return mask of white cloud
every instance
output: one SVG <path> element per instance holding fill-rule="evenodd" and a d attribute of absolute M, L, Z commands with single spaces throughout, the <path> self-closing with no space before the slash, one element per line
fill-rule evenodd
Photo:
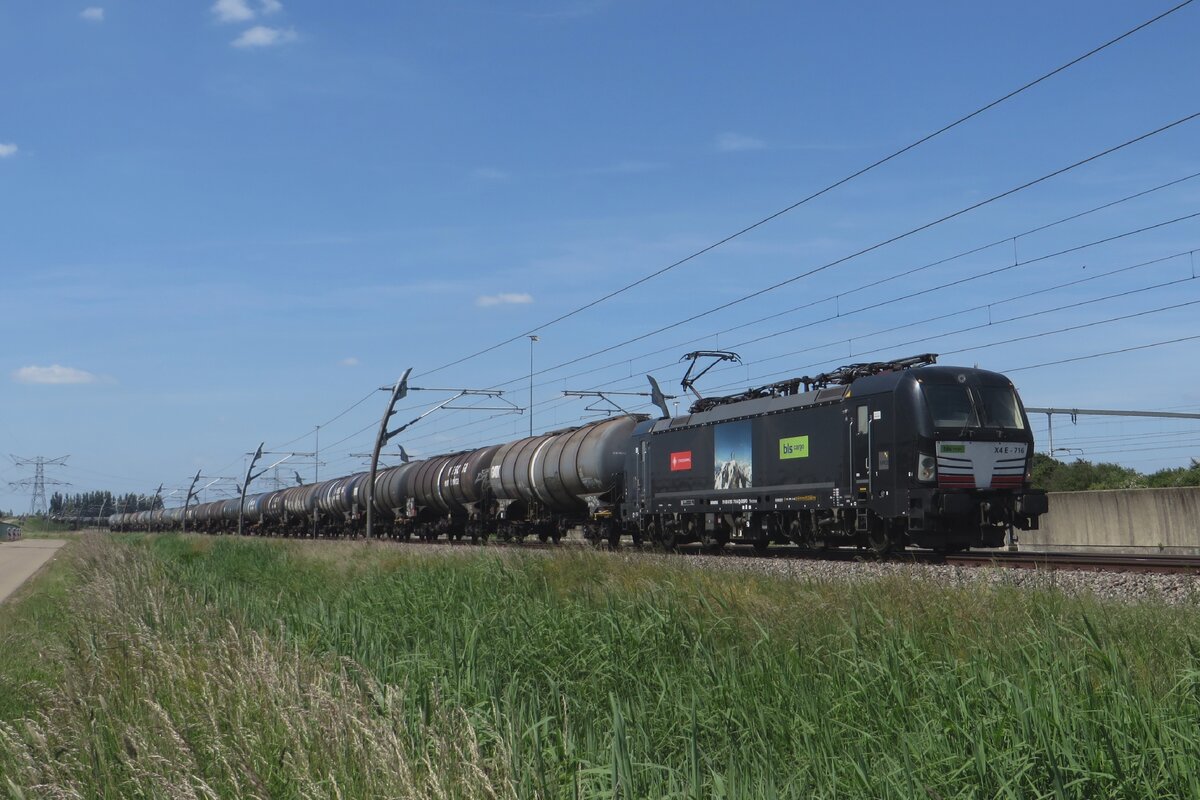
<path fill-rule="evenodd" d="M 725 152 L 730 152 L 762 149 L 766 147 L 765 142 L 759 139 L 738 133 L 727 132 L 719 135 L 716 140 L 716 146 L 718 150 Z"/>
<path fill-rule="evenodd" d="M 350 367 L 357 366 L 359 363 L 359 359 L 356 357 L 348 357 L 341 360 L 339 364 L 343 366 Z"/>
<path fill-rule="evenodd" d="M 480 296 L 476 298 L 475 304 L 480 307 L 488 307 L 509 304 L 529 304 L 533 303 L 533 299 L 531 295 L 527 293 L 499 293 L 501 294 Z"/>
<path fill-rule="evenodd" d="M 217 0 L 210 9 L 220 22 L 244 22 L 255 18 L 255 13 L 246 0 Z"/>
<path fill-rule="evenodd" d="M 18 151 L 18 145 L 11 143 L 0 143 L 0 158 L 6 158 L 15 155 Z"/>
<path fill-rule="evenodd" d="M 298 38 L 296 32 L 292 29 L 281 29 L 264 26 L 255 26 L 245 31 L 236 39 L 232 42 L 232 46 L 243 48 L 266 47 L 279 45 L 294 41 Z"/>
<path fill-rule="evenodd" d="M 258 0 L 258 10 L 251 6 L 250 0 L 216 0 L 211 9 L 212 13 L 217 17 L 218 21 L 228 23 L 246 22 L 256 18 L 259 14 L 266 16 L 278 13 L 283 10 L 283 4 L 278 0 Z"/>
<path fill-rule="evenodd" d="M 104 20 L 104 9 L 101 7 L 87 7 L 79 15 L 82 19 L 93 22 L 100 22 Z"/>
<path fill-rule="evenodd" d="M 509 173 L 499 169 L 490 167 L 485 167 L 474 170 L 472 174 L 475 178 L 483 180 L 500 181 L 509 179 L 510 175 Z"/>
<path fill-rule="evenodd" d="M 23 367 L 13 372 L 12 376 L 13 380 L 19 383 L 34 384 L 81 384 L 98 382 L 97 376 L 87 371 L 55 364 L 47 367 L 31 366 Z"/>

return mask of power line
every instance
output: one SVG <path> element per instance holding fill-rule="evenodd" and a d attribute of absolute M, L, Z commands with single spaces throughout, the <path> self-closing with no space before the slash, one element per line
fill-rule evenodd
<path fill-rule="evenodd" d="M 1102 319 L 1049 331 L 1040 332 L 953 350 L 943 350 L 939 355 L 944 356 L 967 352 L 1070 332 L 1113 323 L 1192 306 L 1200 304 L 1199 299 L 1125 315 Z M 968 331 L 973 329 L 965 329 L 888 345 L 870 350 L 863 351 L 851 357 L 857 358 L 919 343 L 933 341 L 946 336 Z M 798 367 L 794 367 L 783 373 L 770 373 L 750 379 L 751 382 L 766 381 L 781 374 L 790 374 L 798 370 L 804 370 L 830 363 L 830 359 Z M 722 390 L 741 385 L 740 382 L 714 387 L 714 390 Z M 1026 318 L 1058 310 L 1052 310 L 1025 315 Z M 759 362 L 748 362 L 749 365 Z M 1006 373 L 1014 370 L 1003 370 Z"/>
<path fill-rule="evenodd" d="M 1159 185 L 1025 231 L 939 259 L 921 266 L 898 272 L 844 291 L 779 312 L 763 316 L 717 332 L 707 336 L 720 336 L 782 316 L 827 302 L 832 301 L 931 269 L 938 266 L 1006 244 L 1048 229 L 1150 194 L 1200 176 L 1200 171 Z"/>
<path fill-rule="evenodd" d="M 1034 334 L 1025 335 L 1004 340 L 955 350 L 945 351 L 945 355 L 955 354 L 1025 341 L 1046 336 L 1086 329 L 1100 325 L 1129 320 L 1167 311 L 1175 310 L 1200 304 L 1199 299 L 1120 316 L 1103 319 Z"/>
<path fill-rule="evenodd" d="M 763 295 L 876 250 L 904 239 L 1063 174 L 1084 165 L 1200 117 L 1200 111 L 1187 116 L 1047 174 L 931 221 L 827 263 L 688 317 L 583 356 L 562 363 L 543 371 L 560 368 L 619 348 L 664 332 Z"/>
<path fill-rule="evenodd" d="M 1184 449 L 1196 452 L 1200 452 L 1200 439 L 1194 443 L 1178 445 L 1167 445 L 1154 447 L 1136 448 L 1127 448 L 1104 450 L 1092 450 L 1088 448 L 1082 448 L 1089 457 L 1103 455 L 1121 454 L 1135 452 L 1159 452 L 1163 451 Z"/>
<path fill-rule="evenodd" d="M 643 354 L 565 376 L 562 380 L 570 380 L 635 360 L 674 351 L 691 344 L 714 337 L 719 337 L 740 329 L 758 325 L 769 320 L 829 302 L 896 280 L 907 277 L 950 262 L 1018 239 L 1149 194 L 1200 176 L 1197 172 L 1037 227 L 913 268 L 889 275 L 841 292 L 782 311 L 762 316 L 716 332 L 706 334 Z M 1022 266 L 1107 242 L 1113 239 L 1104 239 L 1011 265 L 974 276 L 983 278 L 1017 266 Z M 816 322 L 775 332 L 770 337 L 792 332 L 832 318 L 827 317 Z M 838 314 L 837 316 L 848 316 L 859 311 L 887 305 L 883 303 Z M 916 296 L 910 293 L 888 302 L 896 302 Z M 1152 228 L 1143 228 L 1120 235 L 1130 236 Z M 739 347 L 758 340 L 753 339 L 729 347 Z M 504 386 L 516 383 L 518 378 L 497 385 Z M 951 283 L 934 288 L 945 288 L 955 284 Z M 1165 225 L 1182 220 L 1173 220 L 1160 224 Z M 538 386 L 544 386 L 554 381 L 545 381 Z"/>
<path fill-rule="evenodd" d="M 740 347 L 825 322 L 843 318 L 928 294 L 942 289 L 954 287 L 986 277 L 990 277 L 1016 269 L 1082 250 L 1111 242 L 1195 218 L 1200 216 L 1200 211 L 1159 223 L 1079 245 L 1024 261 L 993 269 L 917 291 L 857 308 L 812 322 L 775 332 L 771 334 L 744 341 L 732 346 Z M 1190 254 L 1190 250 L 1166 258 L 1173 258 Z"/>
<path fill-rule="evenodd" d="M 1071 436 L 1072 428 L 1061 429 L 1055 437 L 1061 439 L 1063 444 L 1098 446 L 1110 446 L 1115 443 L 1132 440 L 1143 441 L 1149 441 L 1161 439 L 1173 439 L 1184 436 L 1200 435 L 1200 431 L 1168 431 L 1129 433 L 1106 436 Z"/>
<path fill-rule="evenodd" d="M 724 304 L 712 309 L 641 335 L 576 358 L 545 368 L 534 373 L 536 375 L 542 375 L 602 354 L 674 328 L 708 315 L 782 287 L 803 278 L 845 262 L 871 251 L 890 244 L 958 216 L 1037 184 L 1105 156 L 1150 137 L 1196 118 L 1200 113 L 1198 112 L 1135 138 L 1109 149 L 1101 152 L 1056 171 L 992 197 L 926 224 L 862 250 L 858 252 L 792 277 L 786 280 Z M 1149 189 L 1119 199 L 1047 224 L 1029 230 L 997 241 L 924 266 L 916 268 L 875 281 L 834 296 L 836 298 L 900 278 L 967 255 L 985 250 L 1005 242 L 1014 241 L 1019 238 L 1081 217 L 1118 204 L 1185 181 L 1197 177 L 1200 173 L 1194 173 L 1189 175 Z M 366 395 L 319 427 L 323 427 L 335 421 L 363 403 L 374 394 L 374 389 Z M 749 323 L 743 324 L 715 334 L 720 335 L 750 324 L 754 324 L 779 315 L 775 314 Z M 338 441 L 337 444 L 342 443 L 370 428 L 371 423 L 363 428 Z M 1023 265 L 1019 263 L 993 271 L 992 274 Z M 1150 227 L 1130 232 L 1120 236 L 1131 235 L 1159 226 L 1150 226 Z M 1165 223 L 1161 223 L 1160 226 L 1190 218 L 1197 215 L 1191 215 L 1187 217 L 1182 217 Z M 304 434 L 278 447 L 286 446 L 308 435 Z M 963 281 L 954 282 L 937 288 L 942 288 L 976 278 L 970 278 Z M 511 380 L 496 385 L 503 386 L 516 382 L 517 378 Z M 883 303 L 859 309 L 864 310 L 887 304 Z M 1061 251 L 1060 253 L 1042 257 L 1042 259 L 1053 257 L 1053 255 L 1061 255 L 1068 251 Z M 800 328 L 792 328 L 772 335 L 793 331 Z M 901 299 L 909 299 L 913 294 L 889 302 L 896 302 Z M 488 417 L 478 422 L 486 422 L 495 417 Z M 596 370 L 589 370 L 578 375 L 585 375 Z M 1092 243 L 1087 245 L 1081 245 L 1078 249 L 1096 244 Z M 495 348 L 495 346 L 477 354 L 481 354 Z M 752 343 L 759 339 L 752 339 L 745 343 Z M 609 365 L 598 369 L 610 368 L 615 365 Z M 801 307 L 811 306 L 817 303 L 810 303 Z M 564 319 L 572 314 L 568 314 L 558 319 Z M 1098 241 L 1098 243 L 1103 243 L 1112 239 Z M 654 351 L 651 355 L 662 351 Z M 513 341 L 520 337 L 514 337 Z M 463 359 L 456 363 L 461 363 Z M 646 356 L 637 356 L 641 358 Z"/>
<path fill-rule="evenodd" d="M 1007 344 L 1094 327 L 1099 325 L 1122 321 L 1200 304 L 1200 300 L 1194 300 L 1130 314 L 1112 317 L 1034 334 L 1025 335 L 995 342 L 991 342 L 955 350 L 944 351 L 943 355 L 955 354 Z M 868 355 L 917 343 L 926 342 L 969 331 L 974 328 L 967 328 L 959 330 L 931 336 L 861 352 L 859 355 Z M 1124 352 L 1199 338 L 1197 336 L 1133 348 L 1128 348 L 1107 353 L 1050 363 L 1062 363 Z M 1023 315 L 997 324 L 1025 319 L 1063 310 L 1077 305 L 1081 305 L 1096 301 L 1085 301 L 1085 303 L 1073 304 Z M 789 369 L 789 373 L 831 363 L 831 359 Z M 750 379 L 750 382 L 764 381 L 783 373 L 771 373 Z M 1158 288 L 1192 278 L 1187 278 L 1147 288 Z M 1127 295 L 1132 292 L 1126 292 L 1099 299 L 1110 299 Z M 738 384 L 727 384 L 713 388 L 717 390 L 727 389 Z M 1015 369 L 1005 369 L 1005 373 L 1019 371 Z M 761 362 L 748 362 L 748 365 Z M 1031 366 L 1019 369 L 1035 368 Z M 1051 364 L 1035 365 L 1046 366 Z"/>
<path fill-rule="evenodd" d="M 793 277 L 774 285 L 734 300 L 717 307 L 658 329 L 564 362 L 539 370 L 535 374 L 542 375 L 585 360 L 682 325 L 699 318 L 768 292 L 820 271 L 824 270 L 917 232 L 1001 198 L 1007 196 L 1044 181 L 1119 150 L 1200 116 L 1200 111 L 1108 149 L 1093 155 L 1022 185 L 992 197 L 947 216 L 880 243 L 838 260 Z M 1023 262 L 1019 262 L 999 268 L 971 277 L 950 282 L 931 289 L 916 292 L 849 312 L 836 316 L 844 316 L 908 299 L 939 289 L 961 284 L 978 278 L 1001 273 L 1015 268 L 1109 242 L 1200 216 L 1199 212 L 1159 223 L 1080 245 Z M 1085 215 L 1119 203 L 1195 177 L 1195 173 L 1168 183 L 1109 203 L 1033 229 L 1013 237 L 1006 237 L 996 243 L 1003 243 Z M 996 245 L 993 243 L 923 267 L 911 270 L 861 286 L 841 294 L 847 294 L 901 277 L 964 255 L 982 250 Z M 776 332 L 775 336 L 819 323 L 820 321 Z M 496 384 L 497 387 L 512 384 L 524 377 Z M 571 377 L 577 377 L 588 374 L 597 370 L 586 370 Z M 485 423 L 496 417 L 488 417 L 476 422 Z M 603 369 L 617 365 L 622 362 L 599 368 Z M 602 383 L 597 386 L 605 386 L 610 384 Z M 550 382 L 545 382 L 539 385 L 545 385 Z M 751 343 L 758 340 L 750 340 Z"/>
<path fill-rule="evenodd" d="M 1159 263 L 1188 254 L 1185 252 L 1129 267 L 1125 267 L 1095 276 L 1009 297 L 1004 299 L 964 309 L 845 339 L 839 339 L 802 349 L 757 360 L 749 363 L 757 364 L 810 352 L 846 342 L 857 341 L 956 316 L 1030 298 L 1100 278 L 1122 273 L 1134 268 Z M 1189 276 L 1085 300 L 1035 312 L 1030 312 L 994 322 L 989 321 L 989 326 L 1009 323 L 1123 297 L 1191 281 L 1196 279 Z M 978 325 L 888 345 L 889 348 L 898 348 L 977 330 Z M 862 351 L 854 357 L 879 351 Z"/>
<path fill-rule="evenodd" d="M 544 374 L 618 348 L 687 323 L 766 293 L 823 270 L 827 269 L 881 247 L 912 235 L 963 214 L 1059 175 L 1147 138 L 1189 121 L 1200 115 L 1198 112 L 1119 145 L 1068 166 L 1049 174 L 965 208 L 919 227 L 835 261 L 788 279 L 784 281 L 757 291 L 738 299 L 672 324 L 581 357 L 541 370 L 537 374 Z M 838 182 L 770 217 L 766 218 L 719 242 L 655 273 L 618 290 L 600 299 L 561 316 L 552 321 L 534 329 L 536 331 L 562 320 L 615 295 L 634 287 L 659 274 L 673 268 L 762 224 L 774 218 L 843 183 L 854 178 L 917 145 L 965 121 L 971 117 L 1028 88 L 1055 73 L 1050 73 L 1010 94 L 949 126 L 922 139 L 861 171 Z M 1060 71 L 1095 53 L 1163 17 L 1189 4 L 1192 0 L 1188 0 L 1165 13 L 1098 48 L 1055 71 Z M 440 370 L 490 351 L 510 342 L 530 334 L 525 333 L 488 348 L 465 358 L 438 368 L 426 374 Z M 367 400 L 374 393 L 373 391 L 330 420 L 331 422 L 339 418 Z M 1114 202 L 1098 208 L 1104 208 L 1134 197 L 1141 196 L 1162 187 L 1155 188 Z M 337 444 L 344 442 L 370 428 L 371 424 L 340 440 Z M 1195 176 L 1191 175 L 1165 185 L 1172 185 Z M 1033 229 L 1027 233 L 1036 232 L 1059 222 Z M 1091 212 L 1082 212 L 1081 214 L 1058 221 L 1063 222 Z M 305 434 L 287 443 L 289 444 L 307 435 Z"/>
<path fill-rule="evenodd" d="M 810 195 L 670 264 L 538 326 L 471 354 L 424 372 L 422 378 L 460 364 L 541 331 L 630 290 L 652 279 L 662 275 L 770 222 L 925 143 L 957 127 L 1035 86 L 1114 45 L 1190 4 L 1193 0 L 1185 1 L 1119 35 L 1085 53 L 934 131 Z"/>
<path fill-rule="evenodd" d="M 1200 340 L 1200 335 L 1184 337 L 1142 345 L 1135 346 L 1070 358 L 1011 368 L 1002 370 L 1005 374 L 1022 371 L 1098 358 L 1113 355 L 1121 354 L 1149 349 L 1189 341 Z"/>
<path fill-rule="evenodd" d="M 895 297 L 866 306 L 844 312 L 837 316 L 827 317 L 785 330 L 775 332 L 770 336 L 777 336 L 844 317 L 848 317 L 863 311 L 875 309 L 914 298 L 934 291 L 959 285 L 974 280 L 995 275 L 1017 268 L 1026 266 L 1102 244 L 1108 243 L 1141 233 L 1200 216 L 1200 212 L 1180 217 L 1067 248 L 1020 262 L 989 270 L 971 276 Z M 933 321 L 993 305 L 999 305 L 1003 303 L 1087 282 L 1187 255 L 1191 252 L 1190 250 L 1093 275 L 1034 292 L 1008 298 L 950 314 L 941 315 L 923 320 L 919 323 L 912 323 L 885 330 L 852 338 L 861 339 L 910 326 Z M 838 341 L 770 357 L 749 363 L 754 364 L 801 353 L 840 343 L 845 340 Z M 615 365 L 607 365 L 604 367 L 580 372 L 566 378 L 580 377 Z M 475 424 L 481 424 L 495 418 L 489 417 L 484 419 L 467 423 L 459 427 L 468 427 Z M 642 371 L 652 371 L 669 367 L 671 365 L 659 365 Z M 591 388 L 612 386 L 613 380 L 596 385 Z M 542 403 L 561 404 L 561 399 L 549 400 Z M 753 339 L 735 346 L 756 342 L 760 339 Z M 539 384 L 543 386 L 558 380 L 548 381 Z M 719 371 L 728 371 L 735 368 L 725 368 Z M 415 437 L 418 440 L 425 437 Z"/>
<path fill-rule="evenodd" d="M 1003 192 L 848 255 L 798 274 L 779 282 L 683 319 L 581 356 L 539 370 L 535 374 L 542 375 L 620 348 L 745 302 L 893 243 L 1048 180 L 1190 121 L 1200 116 L 1199 111 L 1066 166 Z M 1197 215 L 1188 215 L 1159 225 L 1171 224 Z M 1129 235 L 1152 229 L 1155 225 L 1122 235 Z M 503 386 L 515 383 L 518 378 L 495 385 Z"/>
<path fill-rule="evenodd" d="M 361 398 L 325 422 L 314 427 L 318 428 L 323 428 L 328 426 L 359 406 L 376 394 L 377 390 L 373 389 Z M 281 449 L 309 436 L 312 432 L 306 432 L 284 443 L 271 446 L 271 449 Z"/>

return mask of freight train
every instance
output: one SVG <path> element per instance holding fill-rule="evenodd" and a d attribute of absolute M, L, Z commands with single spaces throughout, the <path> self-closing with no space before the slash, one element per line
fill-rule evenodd
<path fill-rule="evenodd" d="M 974 547 L 998 547 L 1014 541 L 1015 531 L 1037 529 L 1039 516 L 1047 511 L 1046 493 L 1030 488 L 1034 438 L 1014 384 L 1001 374 L 976 368 L 937 365 L 934 354 L 895 361 L 850 365 L 818 376 L 793 379 L 726 396 L 699 398 L 685 415 L 670 416 L 660 394 L 661 417 L 628 414 L 501 444 L 414 461 L 379 471 L 369 494 L 367 472 L 251 496 L 178 508 L 113 516 L 112 530 L 187 530 L 212 533 L 236 532 L 240 513 L 249 534 L 329 537 L 362 536 L 368 495 L 372 497 L 375 536 L 394 539 L 557 540 L 573 529 L 595 543 L 650 542 L 669 548 L 694 541 L 715 549 L 733 541 L 764 549 L 776 542 L 815 548 L 853 546 L 881 553 L 908 546 L 949 552 Z"/>

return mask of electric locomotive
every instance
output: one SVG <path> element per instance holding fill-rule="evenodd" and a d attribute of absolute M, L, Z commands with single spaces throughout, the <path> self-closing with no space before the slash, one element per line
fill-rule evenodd
<path fill-rule="evenodd" d="M 811 547 L 856 545 L 882 552 L 907 545 L 946 551 L 1015 544 L 1015 530 L 1035 530 L 1048 502 L 1045 493 L 1029 487 L 1033 442 L 1028 420 L 1012 382 L 1002 375 L 981 369 L 935 365 L 936 355 L 928 354 L 898 361 L 850 365 L 826 374 L 777 383 L 735 395 L 697 400 L 687 415 L 644 421 L 635 428 L 627 462 L 622 518 L 644 536 L 668 546 L 695 540 L 716 548 L 729 541 L 749 542 L 759 548 L 784 540 Z"/>

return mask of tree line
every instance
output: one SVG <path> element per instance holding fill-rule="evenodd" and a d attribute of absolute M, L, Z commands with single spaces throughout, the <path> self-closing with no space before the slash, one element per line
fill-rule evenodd
<path fill-rule="evenodd" d="M 152 510 L 164 507 L 160 496 L 129 493 L 118 495 L 105 490 L 84 492 L 67 495 L 55 491 L 49 501 L 49 516 L 63 518 L 108 516 L 114 513 L 129 513 L 146 510 Z"/>
<path fill-rule="evenodd" d="M 1105 462 L 1097 463 L 1080 459 L 1068 463 L 1040 453 L 1034 453 L 1032 480 L 1033 486 L 1052 492 L 1142 488 L 1159 488 L 1200 486 L 1200 460 L 1192 459 L 1189 466 L 1161 470 L 1147 474 L 1118 464 Z"/>

